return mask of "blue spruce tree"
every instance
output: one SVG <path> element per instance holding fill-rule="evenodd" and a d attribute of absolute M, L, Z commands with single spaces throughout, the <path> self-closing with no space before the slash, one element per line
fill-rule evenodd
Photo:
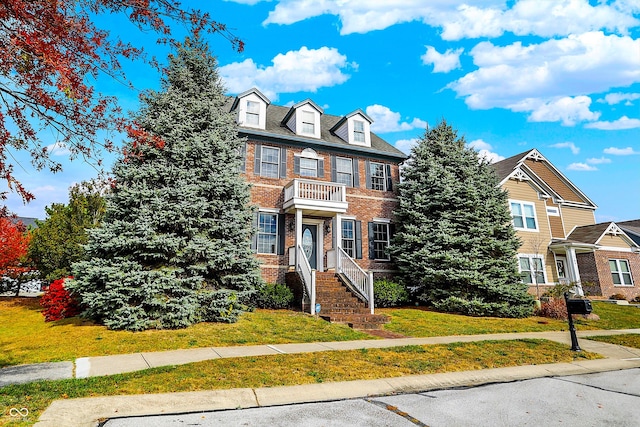
<path fill-rule="evenodd" d="M 86 261 L 74 265 L 75 281 L 69 286 L 85 307 L 84 315 L 115 329 L 140 330 L 152 328 L 181 328 L 200 321 L 234 321 L 250 302 L 256 287 L 261 281 L 257 262 L 250 249 L 250 238 L 253 232 L 249 187 L 240 175 L 240 147 L 245 141 L 239 138 L 233 116 L 225 109 L 226 99 L 217 69 L 217 63 L 202 40 L 186 40 L 169 59 L 169 63 L 159 92 L 150 91 L 142 96 L 142 107 L 135 116 L 123 157 L 113 166 L 114 186 L 107 198 L 107 211 L 102 227 L 89 231 Z"/>
<path fill-rule="evenodd" d="M 412 150 L 410 158 L 402 172 L 403 180 L 399 185 L 399 207 L 395 212 L 398 225 L 390 250 L 400 272 L 401 280 L 421 301 L 441 310 L 481 316 L 524 317 L 532 314 L 533 302 L 518 274 L 516 252 L 520 243 L 511 224 L 506 192 L 499 188 L 497 178 L 491 166 L 472 149 L 465 147 L 464 138 L 459 138 L 450 125 L 443 121 L 429 130 Z"/>

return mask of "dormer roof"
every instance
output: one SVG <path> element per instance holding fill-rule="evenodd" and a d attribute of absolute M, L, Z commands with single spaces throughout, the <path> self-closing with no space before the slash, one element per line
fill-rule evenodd
<path fill-rule="evenodd" d="M 297 103 L 292 106 L 282 120 L 281 125 L 286 126 L 287 123 L 296 112 L 299 108 L 307 104 L 311 105 L 318 113 L 322 115 L 325 111 L 314 102 L 310 98 L 305 100 Z"/>
<path fill-rule="evenodd" d="M 260 98 L 266 105 L 270 105 L 270 100 L 256 88 L 255 87 L 239 94 L 235 97 L 234 101 L 231 107 L 231 111 L 236 110 L 241 99 L 251 94 L 254 94 Z"/>
<path fill-rule="evenodd" d="M 373 123 L 373 120 L 365 113 L 360 109 L 358 109 L 354 111 L 347 115 L 342 117 L 330 130 L 330 131 L 335 133 L 337 129 L 338 129 L 343 126 L 346 121 L 350 118 L 356 115 L 360 115 L 363 118 L 368 121 L 369 125 Z"/>

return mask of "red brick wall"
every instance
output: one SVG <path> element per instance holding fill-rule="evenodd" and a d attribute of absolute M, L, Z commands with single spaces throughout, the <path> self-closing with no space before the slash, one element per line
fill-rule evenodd
<path fill-rule="evenodd" d="M 391 262 L 376 262 L 369 259 L 368 248 L 368 223 L 375 218 L 385 218 L 393 220 L 393 211 L 397 204 L 397 191 L 396 187 L 399 180 L 399 166 L 390 161 L 372 160 L 392 165 L 391 170 L 393 185 L 393 191 L 383 191 L 367 189 L 366 184 L 365 157 L 344 155 L 358 160 L 359 180 L 359 188 L 347 187 L 347 195 L 348 209 L 344 215 L 354 217 L 362 222 L 362 245 L 363 259 L 357 261 L 362 268 L 373 271 L 375 275 L 391 272 L 395 268 Z M 249 140 L 247 144 L 246 157 L 245 177 L 252 186 L 251 195 L 252 203 L 261 208 L 281 209 L 284 201 L 284 187 L 295 178 L 306 178 L 294 174 L 294 154 L 300 154 L 304 148 L 277 144 L 259 143 L 265 146 L 283 147 L 287 149 L 287 177 L 282 179 L 278 178 L 265 178 L 254 174 L 255 142 Z M 295 245 L 295 215 L 287 214 L 285 220 L 285 255 L 257 255 L 262 264 L 262 277 L 268 282 L 284 283 L 284 278 L 288 268 L 288 248 Z M 310 217 L 312 218 L 326 220 L 325 224 L 331 224 L 327 234 L 324 233 L 324 227 L 318 231 L 324 234 L 324 244 L 325 254 L 324 265 L 327 266 L 326 252 L 333 247 L 333 233 L 331 218 L 329 212 L 326 217 Z M 327 182 L 331 182 L 331 167 L 330 160 L 331 152 L 318 150 L 314 147 L 319 157 L 324 158 L 324 177 L 311 179 Z"/>
<path fill-rule="evenodd" d="M 625 296 L 628 301 L 640 295 L 640 254 L 626 252 L 598 250 L 593 253 L 583 254 L 578 254 L 577 259 L 582 282 L 593 282 L 600 286 L 602 296 L 607 298 L 614 294 L 621 294 Z M 609 264 L 609 259 L 623 259 L 628 260 L 632 276 L 633 286 L 628 286 L 614 285 Z"/>

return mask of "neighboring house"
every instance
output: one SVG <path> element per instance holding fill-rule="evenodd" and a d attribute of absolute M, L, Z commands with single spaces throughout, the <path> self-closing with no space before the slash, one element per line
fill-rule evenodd
<path fill-rule="evenodd" d="M 558 283 L 575 283 L 580 291 L 587 291 L 590 295 L 608 297 L 614 294 L 623 294 L 628 300 L 640 295 L 640 220 L 617 223 L 611 222 L 596 224 L 595 215 L 596 205 L 537 150 L 533 149 L 493 164 L 502 188 L 508 191 L 510 208 L 513 224 L 523 244 L 518 252 L 518 263 L 521 274 L 531 293 L 540 295 L 550 287 Z"/>
<path fill-rule="evenodd" d="M 326 115 L 322 108 L 309 99 L 288 107 L 274 105 L 256 89 L 251 89 L 230 100 L 229 110 L 236 114 L 240 136 L 248 137 L 243 152 L 242 172 L 251 186 L 251 202 L 258 207 L 254 223 L 258 231 L 251 244 L 261 262 L 262 275 L 265 281 L 273 283 L 295 282 L 294 274 L 304 286 L 304 306 L 314 313 L 316 301 L 316 283 L 329 281 L 337 273 L 345 285 L 372 310 L 373 276 L 390 272 L 393 268 L 386 250 L 394 228 L 393 211 L 397 203 L 396 185 L 399 180 L 399 165 L 407 156 L 371 131 L 372 120 L 361 109 L 342 116 Z M 320 274 L 324 279 L 315 279 Z"/>

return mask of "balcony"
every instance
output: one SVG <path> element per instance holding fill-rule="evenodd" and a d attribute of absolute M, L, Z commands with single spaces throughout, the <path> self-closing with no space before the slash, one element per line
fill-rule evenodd
<path fill-rule="evenodd" d="M 338 184 L 329 182 L 300 179 L 294 179 L 284 188 L 284 203 L 283 207 L 286 213 L 296 210 L 303 210 L 305 214 L 310 215 L 316 214 L 321 215 L 329 213 L 346 213 L 348 205 L 346 198 L 346 186 L 343 184 Z"/>

